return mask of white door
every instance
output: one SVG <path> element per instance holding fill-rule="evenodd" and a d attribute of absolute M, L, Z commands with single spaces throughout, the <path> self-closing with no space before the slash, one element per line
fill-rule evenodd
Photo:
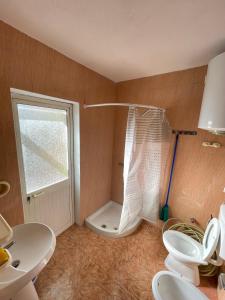
<path fill-rule="evenodd" d="M 73 208 L 72 174 L 71 169 L 73 165 L 71 152 L 72 144 L 72 124 L 71 120 L 72 116 L 72 112 L 70 104 L 51 101 L 33 99 L 25 100 L 12 97 L 13 104 L 14 118 L 16 132 L 18 156 L 22 192 L 23 196 L 23 205 L 25 222 L 41 222 L 51 227 L 57 235 L 66 229 L 72 224 L 74 219 Z"/>

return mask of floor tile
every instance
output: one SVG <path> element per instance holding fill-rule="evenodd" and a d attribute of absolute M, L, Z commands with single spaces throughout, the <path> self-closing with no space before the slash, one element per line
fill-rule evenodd
<path fill-rule="evenodd" d="M 155 273 L 164 269 L 164 260 L 167 254 L 162 242 L 161 234 L 161 228 L 153 226 L 144 221 L 139 229 L 132 235 L 119 239 L 109 239 L 98 235 L 87 228 L 74 225 L 67 230 L 57 238 L 57 246 L 54 254 L 47 266 L 41 273 L 36 283 L 37 290 L 41 300 L 153 300 L 151 289 L 151 281 Z M 201 279 L 201 290 L 212 300 L 216 300 L 216 279 Z"/>

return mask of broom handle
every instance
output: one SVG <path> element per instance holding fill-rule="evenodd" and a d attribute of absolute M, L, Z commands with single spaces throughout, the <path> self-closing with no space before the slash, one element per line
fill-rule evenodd
<path fill-rule="evenodd" d="M 168 205 L 170 191 L 172 180 L 174 168 L 176 155 L 178 142 L 179 138 L 179 133 L 177 133 L 176 135 L 175 146 L 174 144 L 173 158 L 171 168 L 169 182 L 167 194 L 166 199 L 165 205 Z"/>

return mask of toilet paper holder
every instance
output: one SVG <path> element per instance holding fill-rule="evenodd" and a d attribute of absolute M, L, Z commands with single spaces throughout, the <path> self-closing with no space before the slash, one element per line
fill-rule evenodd
<path fill-rule="evenodd" d="M 0 181 L 0 198 L 4 197 L 5 196 L 9 193 L 10 189 L 10 185 L 9 182 L 5 181 Z"/>

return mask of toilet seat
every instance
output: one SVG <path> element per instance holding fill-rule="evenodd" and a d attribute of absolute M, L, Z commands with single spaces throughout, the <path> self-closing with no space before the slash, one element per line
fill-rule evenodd
<path fill-rule="evenodd" d="M 202 260 L 203 247 L 200 243 L 183 233 L 178 231 L 172 230 L 168 230 L 164 232 L 163 236 L 163 240 L 164 244 L 168 251 L 173 253 L 181 260 L 188 263 L 191 259 L 194 263 L 199 264 L 203 264 L 207 265 L 207 262 Z"/>
<path fill-rule="evenodd" d="M 220 233 L 220 225 L 218 219 L 214 218 L 209 222 L 209 223 L 206 229 L 203 239 L 203 244 L 202 242 L 203 250 L 203 260 L 207 261 L 207 260 L 211 258 L 217 247 L 219 241 Z"/>
<path fill-rule="evenodd" d="M 163 242 L 169 253 L 165 261 L 167 269 L 181 276 L 188 281 L 198 286 L 200 281 L 199 274 L 198 265 L 207 265 L 209 262 L 215 265 L 221 265 L 222 261 L 218 254 L 216 260 L 210 259 L 215 251 L 215 250 L 219 248 L 220 234 L 220 224 L 218 219 L 213 218 L 209 223 L 206 229 L 203 240 L 203 244 L 201 244 L 189 236 L 181 232 L 172 230 L 168 230 L 163 233 Z"/>
<path fill-rule="evenodd" d="M 218 219 L 214 218 L 209 222 L 204 235 L 202 244 L 201 244 L 189 236 L 181 232 L 173 230 L 168 230 L 164 232 L 163 237 L 163 241 L 165 246 L 169 252 L 172 251 L 177 255 L 181 257 L 182 260 L 189 262 L 190 260 L 196 263 L 203 264 L 207 264 L 207 261 L 211 259 L 212 256 L 216 249 L 219 242 L 220 232 L 220 225 Z"/>
<path fill-rule="evenodd" d="M 200 290 L 180 277 L 173 273 L 168 271 L 160 271 L 153 277 L 152 284 L 152 290 L 155 300 L 209 300 L 207 296 L 203 294 Z"/>

